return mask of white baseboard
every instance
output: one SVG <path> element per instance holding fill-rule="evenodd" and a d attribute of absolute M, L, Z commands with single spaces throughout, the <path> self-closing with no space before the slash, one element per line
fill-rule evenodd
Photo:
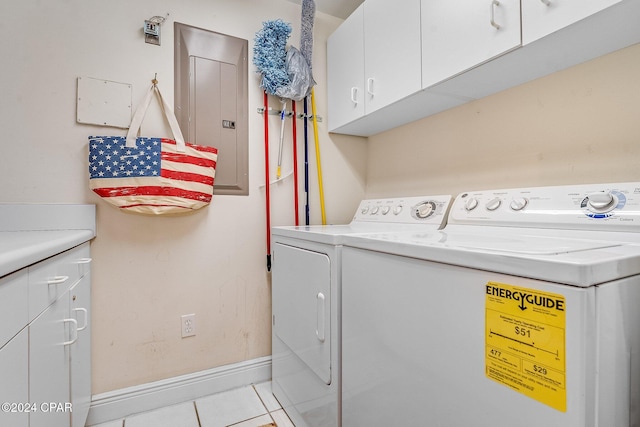
<path fill-rule="evenodd" d="M 114 420 L 122 419 L 129 415 L 152 410 L 180 403 L 213 394 L 252 384 L 264 382 L 271 380 L 271 356 L 260 358 L 203 371 L 99 394 L 93 395 L 86 425 L 90 426 Z"/>

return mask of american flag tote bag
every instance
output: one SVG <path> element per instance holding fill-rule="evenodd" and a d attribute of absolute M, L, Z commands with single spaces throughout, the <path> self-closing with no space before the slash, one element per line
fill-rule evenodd
<path fill-rule="evenodd" d="M 193 211 L 209 204 L 212 198 L 217 156 L 217 148 L 192 144 L 185 142 L 173 111 L 163 98 L 154 79 L 152 86 L 140 107 L 136 110 L 126 137 L 122 136 L 89 136 L 89 158 L 90 188 L 104 200 L 125 211 L 146 214 L 175 214 Z M 144 116 L 154 94 L 160 98 L 162 109 L 175 139 L 148 137 L 137 137 Z"/>

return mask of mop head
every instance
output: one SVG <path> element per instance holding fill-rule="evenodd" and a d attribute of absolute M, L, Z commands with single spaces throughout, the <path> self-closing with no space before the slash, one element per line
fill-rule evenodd
<path fill-rule="evenodd" d="M 307 62 L 311 70 L 312 68 L 312 59 L 313 37 L 313 27 L 316 7 L 314 0 L 302 0 L 301 23 L 301 29 L 300 50 Z"/>
<path fill-rule="evenodd" d="M 258 72 L 262 73 L 261 87 L 269 94 L 275 95 L 279 87 L 289 85 L 289 79 L 286 64 L 286 46 L 287 40 L 291 32 L 291 25 L 279 19 L 277 20 L 263 22 L 263 29 L 256 33 L 255 42 L 253 52 L 254 53 L 253 62 L 258 68 Z"/>

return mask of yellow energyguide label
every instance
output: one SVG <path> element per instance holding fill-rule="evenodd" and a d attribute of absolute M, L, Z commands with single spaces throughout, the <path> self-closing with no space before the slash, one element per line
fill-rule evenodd
<path fill-rule="evenodd" d="M 561 295 L 490 281 L 486 284 L 485 357 L 485 369 L 487 377 L 512 389 L 565 413 L 566 411 L 565 330 L 565 298 Z"/>

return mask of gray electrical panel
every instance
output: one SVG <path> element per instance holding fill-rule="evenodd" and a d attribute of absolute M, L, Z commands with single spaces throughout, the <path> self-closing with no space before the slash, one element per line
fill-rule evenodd
<path fill-rule="evenodd" d="M 186 140 L 196 144 L 218 147 L 218 159 L 214 189 L 214 194 L 248 195 L 248 41 L 238 38 L 177 23 L 175 23 L 175 112 Z"/>

